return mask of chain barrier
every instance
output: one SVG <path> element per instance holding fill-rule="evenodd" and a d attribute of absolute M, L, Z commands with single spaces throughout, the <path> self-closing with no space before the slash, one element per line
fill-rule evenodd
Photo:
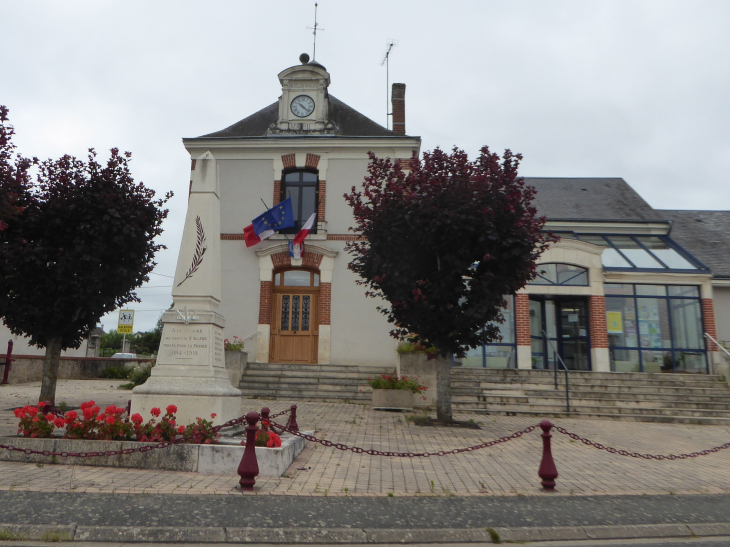
<path fill-rule="evenodd" d="M 630 452 L 626 450 L 613 448 L 590 440 L 568 431 L 562 427 L 553 425 L 553 428 L 560 433 L 566 435 L 572 439 L 599 450 L 604 450 L 610 453 L 625 456 L 650 460 L 682 460 L 706 455 L 730 448 L 730 442 L 708 449 L 696 452 L 685 454 L 670 454 L 666 455 L 658 454 L 644 454 L 636 452 Z"/>
<path fill-rule="evenodd" d="M 416 453 L 408 452 L 402 452 L 382 451 L 371 449 L 365 449 L 358 447 L 351 447 L 344 444 L 334 442 L 324 439 L 319 439 L 311 435 L 292 430 L 275 422 L 271 422 L 271 426 L 291 434 L 322 445 L 328 447 L 333 447 L 339 450 L 346 451 L 351 451 L 357 454 L 364 453 L 373 456 L 400 457 L 425 457 L 450 455 L 464 453 L 486 448 L 518 438 L 525 434 L 533 431 L 540 426 L 538 424 L 533 425 L 507 436 L 480 444 L 468 447 L 445 451 Z"/>

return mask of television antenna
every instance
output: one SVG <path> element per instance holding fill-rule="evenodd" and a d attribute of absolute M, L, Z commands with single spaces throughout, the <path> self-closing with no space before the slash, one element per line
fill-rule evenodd
<path fill-rule="evenodd" d="M 315 3 L 315 18 L 314 27 L 307 27 L 307 29 L 309 29 L 313 30 L 314 39 L 313 40 L 313 50 L 312 61 L 314 61 L 316 57 L 316 37 L 318 28 L 317 17 L 317 11 L 318 3 Z M 318 30 L 326 30 L 322 28 Z"/>
<path fill-rule="evenodd" d="M 387 112 L 390 108 L 390 102 L 389 75 L 389 57 L 393 49 L 398 43 L 397 41 L 391 39 L 387 45 L 387 50 L 383 59 L 380 66 L 386 65 L 386 129 L 389 129 L 389 116 L 392 116 L 392 112 Z"/>

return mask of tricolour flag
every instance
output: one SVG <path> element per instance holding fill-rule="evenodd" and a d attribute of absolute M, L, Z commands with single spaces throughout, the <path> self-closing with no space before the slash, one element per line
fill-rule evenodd
<path fill-rule="evenodd" d="M 294 244 L 299 244 L 303 243 L 306 237 L 309 233 L 314 223 L 316 217 L 316 213 L 317 212 L 313 213 L 302 227 L 296 236 L 293 241 Z"/>
<path fill-rule="evenodd" d="M 250 225 L 243 229 L 244 237 L 247 247 L 252 246 L 269 237 L 279 230 L 287 228 L 293 227 L 295 224 L 291 201 L 291 198 L 287 198 L 264 213 L 255 218 Z"/>

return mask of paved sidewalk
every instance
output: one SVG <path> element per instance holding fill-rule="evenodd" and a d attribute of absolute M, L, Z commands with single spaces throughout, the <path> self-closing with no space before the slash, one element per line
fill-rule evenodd
<path fill-rule="evenodd" d="M 466 454 L 426 458 L 384 458 L 346 452 L 310 443 L 281 478 L 259 477 L 254 494 L 309 496 L 504 496 L 541 495 L 537 473 L 542 451 L 539 430 L 507 443 Z M 651 494 L 701 494 L 730 492 L 730 449 L 692 460 L 660 461 L 629 458 L 600 451 L 556 433 L 553 438 L 553 451 L 560 475 L 557 493 L 564 495 Z M 367 405 L 292 401 L 298 404 L 298 421 L 301 429 L 315 429 L 318 437 L 344 444 L 390 451 L 437 451 L 473 445 L 513 433 L 539 421 L 533 418 L 484 416 L 475 414 L 456 414 L 457 420 L 473 420 L 481 429 L 429 427 L 417 426 L 405 419 L 418 413 L 375 412 Z M 215 494 L 241 496 L 235 488 L 239 477 L 180 472 L 55 465 L 43 465 L 0 462 L 0 490 L 55 492 Z M 697 451 L 729 442 L 730 427 L 570 419 L 557 419 L 556 424 L 602 444 L 632 451 L 669 454 Z M 122 381 L 108 380 L 59 381 L 57 401 L 73 406 L 92 398 L 101 406 L 111 404 L 124 405 L 132 394 L 115 388 Z M 41 384 L 0 386 L 0 434 L 15 434 L 14 407 L 36 401 Z M 275 413 L 288 407 L 291 401 L 243 399 L 241 413 L 267 406 Z"/>

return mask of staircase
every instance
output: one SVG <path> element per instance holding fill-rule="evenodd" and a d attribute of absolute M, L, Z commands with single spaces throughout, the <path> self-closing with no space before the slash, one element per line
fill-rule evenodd
<path fill-rule="evenodd" d="M 454 368 L 451 375 L 452 407 L 455 412 L 471 412 L 496 415 L 514 415 L 544 417 L 610 418 L 619 420 L 700 424 L 730 425 L 730 387 L 717 376 L 650 373 L 628 373 L 570 372 L 570 413 L 566 412 L 564 373 L 558 375 L 558 390 L 554 388 L 553 371 L 535 370 Z"/>
<path fill-rule="evenodd" d="M 334 365 L 273 364 L 249 363 L 242 377 L 239 388 L 245 397 L 271 398 L 293 400 L 302 399 L 335 401 L 370 402 L 372 394 L 366 380 L 381 374 L 393 373 L 394 367 Z"/>

